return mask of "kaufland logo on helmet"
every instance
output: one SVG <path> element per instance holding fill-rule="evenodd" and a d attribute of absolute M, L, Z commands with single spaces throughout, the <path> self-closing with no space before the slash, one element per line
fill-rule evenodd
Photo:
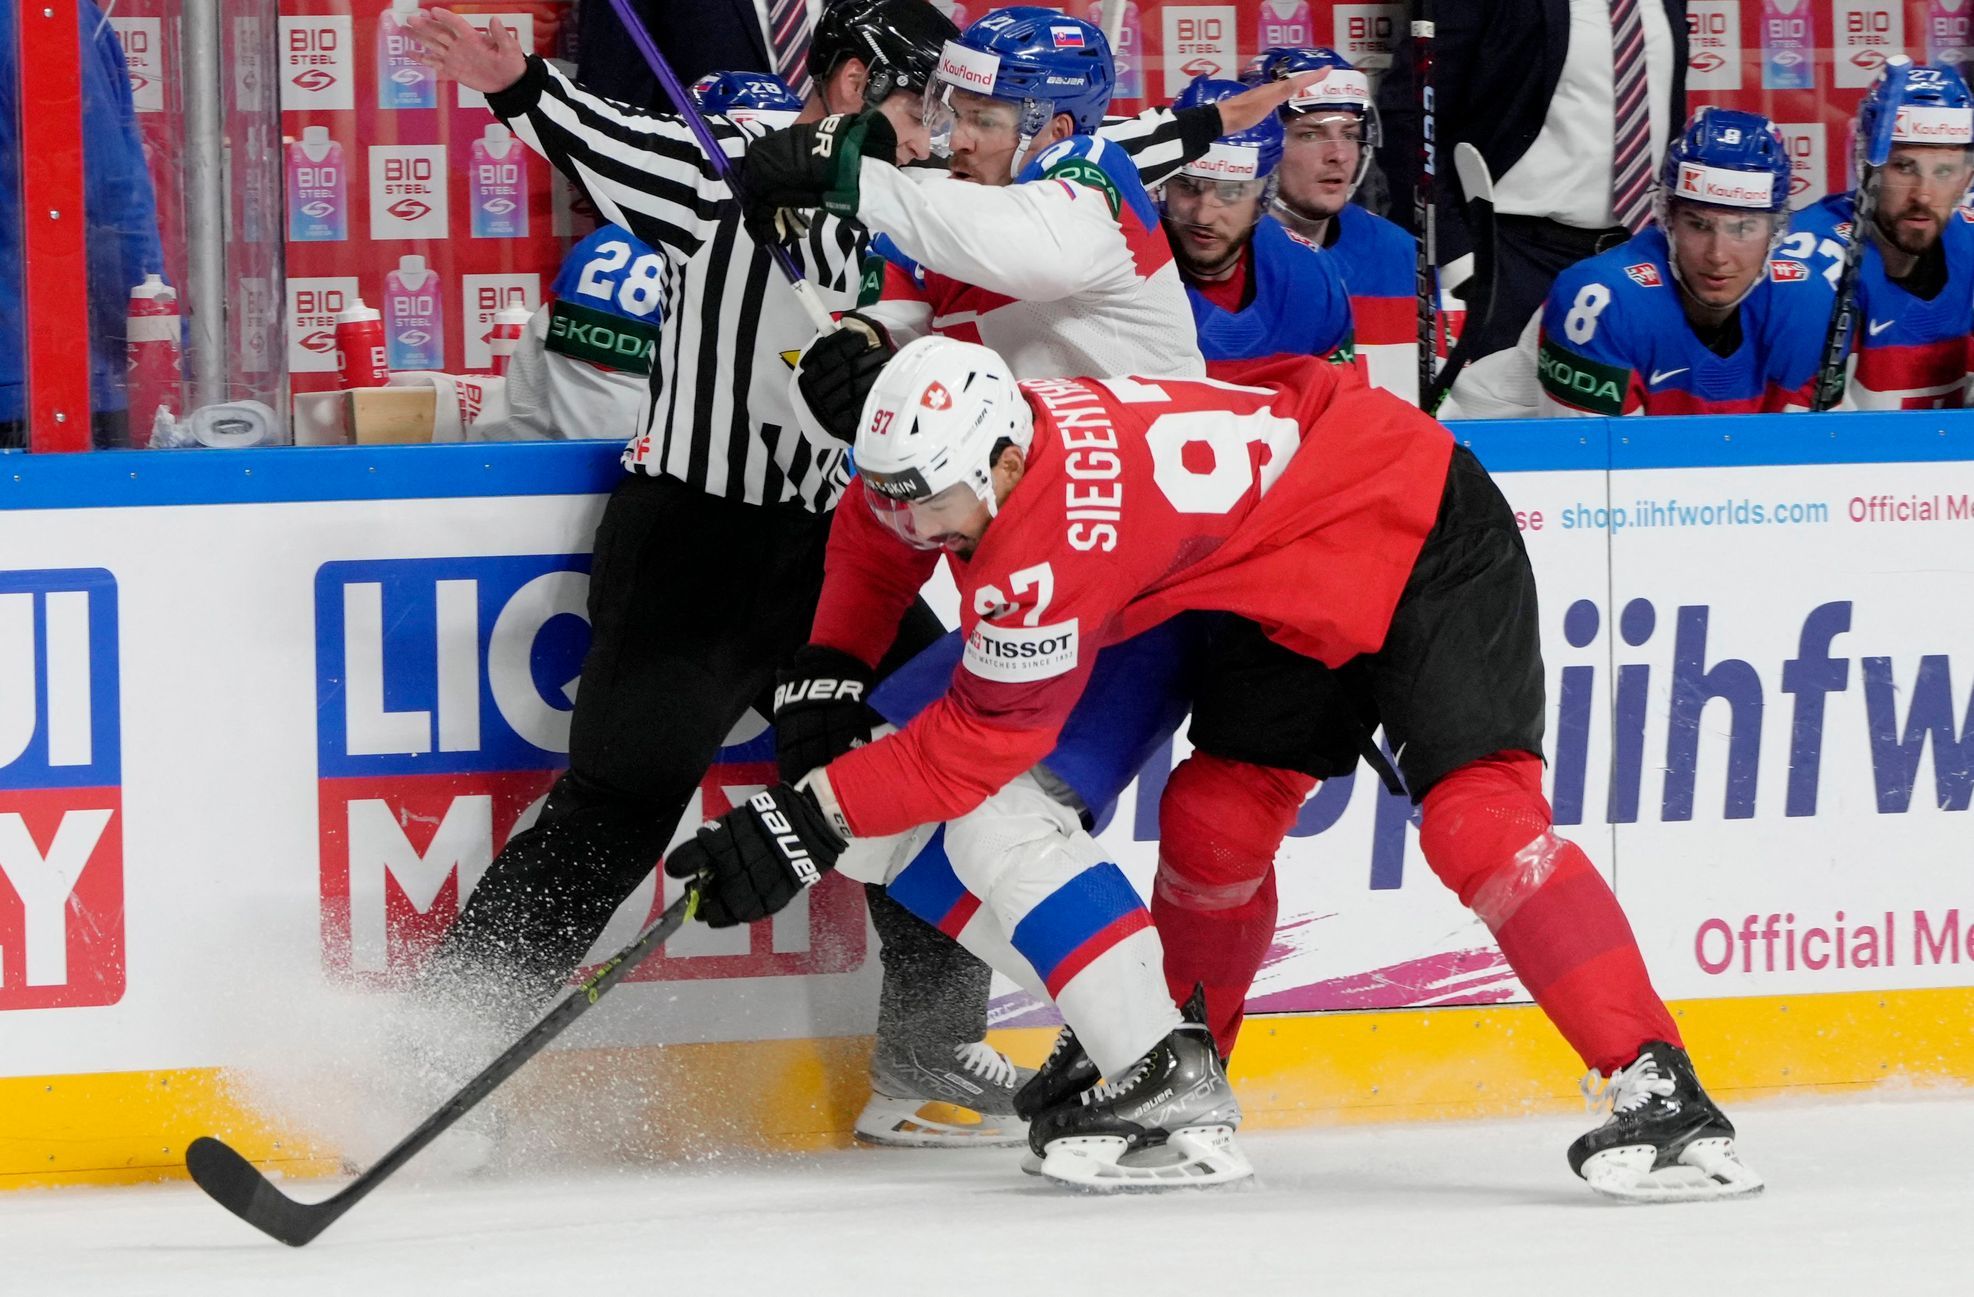
<path fill-rule="evenodd" d="M 113 1005 L 125 992 L 125 925 L 117 583 L 104 569 L 0 570 L 0 1010 Z"/>
<path fill-rule="evenodd" d="M 1318 81 L 1293 97 L 1290 103 L 1291 109 L 1301 109 L 1325 105 L 1345 105 L 1360 109 L 1371 101 L 1368 78 L 1363 72 L 1349 69 L 1331 69 Z"/>
<path fill-rule="evenodd" d="M 1256 179 L 1259 174 L 1259 151 L 1253 145 L 1235 145 L 1216 143 L 1201 157 L 1185 167 L 1186 174 L 1210 179 L 1240 181 Z"/>
<path fill-rule="evenodd" d="M 1917 106 L 1908 105 L 1897 109 L 1892 140 L 1901 143 L 1966 146 L 1974 143 L 1974 110 L 1967 109 Z"/>
<path fill-rule="evenodd" d="M 1704 204 L 1765 209 L 1773 206 L 1774 176 L 1760 175 L 1683 162 L 1679 168 L 1676 192 L 1679 198 Z"/>
<path fill-rule="evenodd" d="M 319 853 L 322 954 L 329 971 L 357 984 L 379 983 L 418 969 L 511 835 L 531 825 L 566 756 L 580 666 L 591 636 L 586 613 L 590 559 L 585 553 L 326 562 L 315 574 Z M 791 916 L 724 935 L 698 929 L 672 940 L 632 976 L 642 980 L 844 972 L 864 962 L 859 888 L 825 883 Z M 682 819 L 689 827 L 723 813 L 776 781 L 773 732 L 757 719 L 728 738 Z M 599 951 L 619 947 L 677 892 L 677 884 L 646 876 L 597 942 Z"/>
<path fill-rule="evenodd" d="M 1085 38 L 1082 29 L 1071 26 L 1052 26 L 1050 29 L 1053 46 L 1058 49 L 1074 48 L 1078 49 L 1085 48 Z"/>
<path fill-rule="evenodd" d="M 984 94 L 991 94 L 996 82 L 999 60 L 997 55 L 949 41 L 944 45 L 940 63 L 940 78 L 958 86 Z"/>

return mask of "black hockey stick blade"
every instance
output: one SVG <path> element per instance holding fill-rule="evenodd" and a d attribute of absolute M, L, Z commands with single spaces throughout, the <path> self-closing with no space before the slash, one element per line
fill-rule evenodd
<path fill-rule="evenodd" d="M 186 1168 L 197 1185 L 223 1207 L 272 1238 L 297 1248 L 310 1242 L 466 1114 L 592 1006 L 695 914 L 700 891 L 695 881 L 628 945 L 613 955 L 391 1150 L 337 1193 L 318 1203 L 302 1203 L 286 1196 L 232 1147 L 213 1137 L 200 1136 L 187 1147 Z"/>

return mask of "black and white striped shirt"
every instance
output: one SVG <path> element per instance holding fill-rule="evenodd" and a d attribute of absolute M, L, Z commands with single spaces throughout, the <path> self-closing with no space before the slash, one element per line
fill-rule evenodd
<path fill-rule="evenodd" d="M 814 326 L 767 253 L 742 226 L 740 209 L 688 127 L 678 117 L 642 112 L 589 93 L 539 57 L 530 56 L 526 74 L 512 87 L 488 96 L 489 107 L 522 139 L 584 190 L 605 218 L 623 226 L 666 258 L 663 331 L 657 345 L 644 431 L 629 442 L 623 459 L 627 469 L 677 478 L 715 496 L 753 505 L 794 504 L 816 512 L 832 508 L 850 475 L 847 450 L 834 442 L 814 442 L 801 432 L 788 396 L 793 357 L 814 338 Z M 1218 131 L 1218 111 L 1210 106 L 1178 115 L 1161 109 L 1105 124 L 1103 135 L 1130 153 L 1149 183 L 1156 183 L 1206 148 Z M 862 226 L 818 213 L 796 256 L 829 310 L 853 308 L 866 238 Z M 722 117 L 709 117 L 710 128 L 730 158 L 741 157 L 752 135 Z"/>

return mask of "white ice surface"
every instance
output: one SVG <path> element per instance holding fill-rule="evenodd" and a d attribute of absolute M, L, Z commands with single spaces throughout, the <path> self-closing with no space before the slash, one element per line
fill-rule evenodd
<path fill-rule="evenodd" d="M 1974 1098 L 1958 1096 L 1737 1106 L 1744 1157 L 1770 1180 L 1756 1200 L 1675 1206 L 1628 1207 L 1598 1199 L 1567 1173 L 1562 1150 L 1585 1121 L 1568 1117 L 1414 1126 L 1363 1126 L 1252 1134 L 1244 1141 L 1261 1177 L 1256 1187 L 1121 1198 L 1074 1196 L 1018 1174 L 1012 1152 L 842 1152 L 688 1166 L 388 1184 L 302 1251 L 262 1238 L 186 1185 L 0 1193 L 0 1295 L 90 1297 L 521 1294 L 741 1295 L 1032 1294 L 1430 1294 L 1434 1297 L 1635 1293 L 1668 1295 L 1970 1294 L 1974 1284 Z M 329 1185 L 289 1185 L 312 1198 Z"/>

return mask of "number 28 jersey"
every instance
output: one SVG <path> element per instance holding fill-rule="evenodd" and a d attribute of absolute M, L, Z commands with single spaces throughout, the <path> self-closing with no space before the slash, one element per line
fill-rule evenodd
<path fill-rule="evenodd" d="M 1778 257 L 1770 260 L 1768 275 L 1738 307 L 1741 338 L 1733 353 L 1722 357 L 1699 339 L 1684 314 L 1682 291 L 1672 273 L 1665 234 L 1653 227 L 1611 250 L 1565 269 L 1555 282 L 1543 310 L 1537 364 L 1545 414 L 1588 415 L 1781 412 L 1809 408 L 1834 299 L 1832 285 L 1818 263 Z"/>
<path fill-rule="evenodd" d="M 1063 379 L 1022 384 L 1035 421 L 1024 475 L 969 560 L 951 562 L 961 598 L 962 658 L 947 693 L 898 732 L 832 762 L 828 776 L 845 816 L 860 835 L 885 834 L 963 814 L 1049 753 L 1099 651 L 1189 609 L 1225 610 L 1250 618 L 1288 648 L 1336 664 L 1382 646 L 1393 610 L 1439 507 L 1453 442 L 1441 426 L 1354 375 L 1317 359 L 1297 358 L 1253 373 L 1253 387 L 1186 379 Z M 907 547 L 872 517 L 858 479 L 837 511 L 830 538 L 826 582 L 811 639 L 875 663 L 939 555 Z"/>

